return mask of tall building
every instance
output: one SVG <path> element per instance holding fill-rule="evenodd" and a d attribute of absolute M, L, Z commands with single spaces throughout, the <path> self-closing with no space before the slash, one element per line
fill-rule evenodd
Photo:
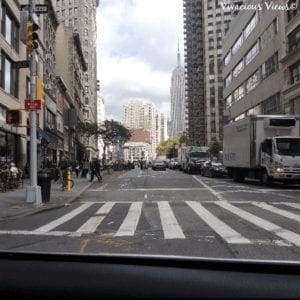
<path fill-rule="evenodd" d="M 300 114 L 300 53 L 299 49 L 300 41 L 299 8 L 293 11 L 285 11 L 272 9 L 268 9 L 262 4 L 263 10 L 256 11 L 252 10 L 245 11 L 241 11 L 233 21 L 223 44 L 224 62 L 224 67 L 223 72 L 225 89 L 224 87 L 225 114 L 228 121 L 235 121 L 252 114 L 282 114 L 286 113 L 295 114 Z M 297 3 L 294 1 L 289 1 L 289 3 Z"/>
<path fill-rule="evenodd" d="M 96 44 L 96 9 L 99 4 L 99 0 L 80 1 L 78 0 L 56 0 L 56 10 L 59 20 L 67 27 L 73 28 L 74 32 L 79 34 L 83 55 L 88 67 L 82 79 L 82 84 L 84 88 L 84 100 L 81 107 L 85 116 L 86 121 L 96 123 L 97 121 L 97 75 Z M 97 141 L 90 139 L 84 143 L 88 151 L 88 156 L 96 156 L 97 152 Z"/>
<path fill-rule="evenodd" d="M 181 60 L 179 48 L 178 44 L 177 62 L 177 66 L 172 73 L 170 95 L 171 93 L 171 135 L 173 136 L 177 134 L 185 131 L 185 72 L 184 68 L 181 64 Z"/>
<path fill-rule="evenodd" d="M 127 128 L 132 129 L 138 129 L 142 128 L 150 133 L 151 149 L 151 157 L 155 157 L 156 149 L 158 145 L 156 126 L 156 110 L 154 104 L 150 103 L 146 103 L 142 101 L 132 101 L 123 106 L 123 123 Z"/>
<path fill-rule="evenodd" d="M 208 145 L 214 140 L 222 140 L 222 131 L 223 123 L 222 119 L 223 107 L 222 49 L 222 43 L 225 32 L 228 30 L 230 22 L 236 13 L 229 9 L 223 9 L 221 1 L 201 0 L 183 0 L 184 14 L 185 52 L 186 82 L 186 97 L 188 134 L 193 144 L 200 145 Z M 242 1 L 228 0 L 223 2 L 240 4 Z"/>

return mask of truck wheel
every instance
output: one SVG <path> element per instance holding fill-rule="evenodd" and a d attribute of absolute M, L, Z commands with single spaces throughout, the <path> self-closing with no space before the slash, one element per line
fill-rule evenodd
<path fill-rule="evenodd" d="M 269 186 L 272 184 L 272 178 L 269 176 L 268 175 L 266 171 L 264 171 L 261 176 L 261 177 L 260 181 L 262 185 Z"/>

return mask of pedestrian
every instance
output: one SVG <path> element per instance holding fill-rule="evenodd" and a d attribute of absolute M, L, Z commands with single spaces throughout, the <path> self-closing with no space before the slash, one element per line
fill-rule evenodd
<path fill-rule="evenodd" d="M 89 160 L 86 158 L 83 163 L 82 169 L 83 168 L 81 176 L 82 178 L 86 178 L 86 176 L 89 170 L 90 164 Z"/>
<path fill-rule="evenodd" d="M 90 165 L 91 175 L 91 180 L 89 181 L 93 182 L 94 177 L 96 174 L 96 178 L 97 176 L 99 182 L 103 181 L 102 180 L 102 177 L 100 173 L 100 169 L 101 167 L 99 162 L 98 159 L 93 159 Z"/>
<path fill-rule="evenodd" d="M 67 171 L 69 166 L 69 164 L 65 156 L 63 155 L 61 158 L 60 163 L 59 161 L 58 167 L 60 171 L 60 175 L 62 179 L 62 189 L 64 190 L 66 186 L 67 175 Z"/>
<path fill-rule="evenodd" d="M 75 168 L 76 178 L 78 178 L 80 170 L 80 168 L 81 168 L 79 163 L 77 159 L 75 162 Z"/>

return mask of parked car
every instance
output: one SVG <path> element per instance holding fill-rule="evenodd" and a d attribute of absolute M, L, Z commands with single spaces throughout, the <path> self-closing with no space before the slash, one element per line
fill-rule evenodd
<path fill-rule="evenodd" d="M 152 162 L 152 170 L 161 170 L 165 171 L 166 169 L 166 163 L 162 160 L 156 160 Z"/>
<path fill-rule="evenodd" d="M 178 159 L 176 158 L 172 158 L 169 162 L 168 167 L 171 169 L 177 169 L 178 167 Z"/>
<path fill-rule="evenodd" d="M 201 175 L 203 176 L 207 176 L 212 178 L 215 177 L 223 177 L 227 175 L 227 171 L 222 162 L 221 161 L 217 161 L 207 160 L 202 166 L 201 171 Z"/>

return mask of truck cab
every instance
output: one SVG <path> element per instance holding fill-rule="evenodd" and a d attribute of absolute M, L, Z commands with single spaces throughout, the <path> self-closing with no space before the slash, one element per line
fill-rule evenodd
<path fill-rule="evenodd" d="M 279 136 L 265 139 L 262 143 L 261 148 L 261 154 L 260 156 L 261 160 L 262 174 L 261 179 L 262 183 L 267 184 L 271 183 L 273 181 L 278 181 L 296 183 L 300 183 L 300 137 L 290 136 Z"/>
<path fill-rule="evenodd" d="M 187 147 L 185 152 L 184 154 L 184 158 L 182 164 L 182 170 L 190 174 L 191 173 L 196 172 L 200 173 L 202 166 L 203 165 L 205 161 L 209 159 L 209 149 L 210 148 L 206 147 L 188 146 L 190 147 Z"/>

